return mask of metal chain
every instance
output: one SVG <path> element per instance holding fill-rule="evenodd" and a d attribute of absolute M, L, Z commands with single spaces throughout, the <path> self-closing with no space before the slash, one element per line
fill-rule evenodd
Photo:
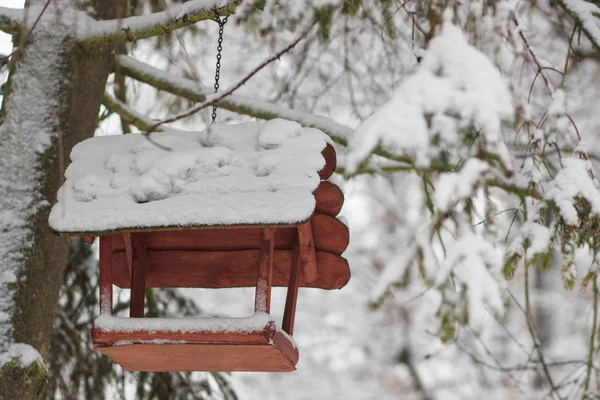
<path fill-rule="evenodd" d="M 222 48 L 224 27 L 227 22 L 228 18 L 226 15 L 223 19 L 217 16 L 213 20 L 218 23 L 219 27 L 219 33 L 217 50 L 215 74 L 214 93 L 217 93 L 219 88 L 220 71 L 221 67 L 221 62 L 222 54 L 221 56 Z M 213 106 L 212 117 L 212 122 L 214 123 L 217 117 L 217 110 L 218 106 L 216 102 Z"/>
<path fill-rule="evenodd" d="M 422 57 L 415 52 L 415 22 L 416 14 L 417 14 L 415 10 L 410 10 L 408 12 L 411 18 L 412 24 L 412 31 L 411 35 L 412 49 L 413 55 L 415 56 L 417 63 L 420 63 Z"/>

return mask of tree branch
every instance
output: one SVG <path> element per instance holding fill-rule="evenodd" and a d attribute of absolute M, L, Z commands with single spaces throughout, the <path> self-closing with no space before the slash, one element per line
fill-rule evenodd
<path fill-rule="evenodd" d="M 15 9 L 6 7 L 0 7 L 0 30 L 6 33 L 11 34 L 18 34 L 21 30 L 21 23 L 24 17 L 23 10 L 19 9 Z"/>
<path fill-rule="evenodd" d="M 140 113 L 109 94 L 105 93 L 103 104 L 108 110 L 117 114 L 125 121 L 143 131 L 149 130 L 157 121 L 154 120 L 145 115 Z M 161 127 L 156 130 L 161 131 L 165 130 L 174 131 L 177 130 L 169 127 L 168 127 Z"/>
<path fill-rule="evenodd" d="M 539 336 L 536 331 L 531 315 L 529 287 L 529 268 L 525 267 L 525 280 L 524 284 L 525 294 L 525 315 L 529 332 L 535 349 L 538 355 L 538 360 L 540 363 L 548 384 L 549 384 L 551 390 L 550 394 L 555 397 L 561 400 L 562 398 L 555 384 L 547 363 L 545 359 L 545 356 L 539 340 Z"/>
<path fill-rule="evenodd" d="M 137 16 L 121 19 L 95 22 L 88 32 L 82 35 L 81 39 L 84 45 L 98 45 L 120 41 L 131 42 L 164 34 L 193 24 L 200 21 L 211 19 L 216 17 L 229 15 L 233 13 L 240 0 L 193 0 L 170 8 L 164 11 L 142 16 Z"/>
<path fill-rule="evenodd" d="M 600 52 L 600 8 L 595 4 L 583 0 L 571 1 L 567 2 L 563 0 L 557 0 L 556 4 L 565 11 L 588 39 L 596 50 Z"/>
<path fill-rule="evenodd" d="M 337 123 L 328 118 L 296 110 L 244 95 L 233 94 L 219 100 L 219 107 L 234 112 L 266 120 L 278 117 L 298 122 L 304 126 L 317 128 L 328 134 L 336 142 L 345 146 L 354 129 Z M 216 99 L 217 95 L 210 94 L 213 90 L 189 79 L 177 77 L 127 56 L 120 56 L 118 62 L 123 74 L 161 90 L 177 95 L 196 102 L 204 102 Z"/>
<path fill-rule="evenodd" d="M 542 78 L 549 93 L 551 100 L 555 91 L 555 87 L 551 80 L 545 75 L 544 68 L 540 60 L 536 53 L 533 49 L 530 43 L 516 14 L 513 14 L 513 22 L 518 29 L 518 33 L 522 40 L 526 48 L 537 68 L 537 72 L 531 87 L 528 99 L 529 102 L 535 81 L 539 73 Z"/>

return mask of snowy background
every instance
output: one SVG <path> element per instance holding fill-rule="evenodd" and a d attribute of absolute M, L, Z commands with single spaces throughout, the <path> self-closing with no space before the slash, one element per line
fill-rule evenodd
<path fill-rule="evenodd" d="M 538 223 L 550 202 L 559 204 L 557 214 L 573 225 L 580 223 L 573 199 L 579 195 L 589 200 L 593 215 L 600 213 L 600 196 L 587 172 L 592 164 L 570 156 L 561 161 L 559 173 L 540 162 L 539 153 L 519 158 L 516 150 L 529 150 L 545 140 L 584 151 L 594 157 L 600 124 L 597 109 L 599 67 L 595 61 L 583 59 L 561 86 L 561 76 L 547 69 L 553 95 L 529 64 L 516 62 L 528 50 L 517 35 L 526 31 L 532 48 L 544 57 L 541 65 L 556 70 L 562 69 L 569 44 L 561 40 L 546 40 L 560 22 L 532 11 L 516 23 L 529 25 L 505 31 L 507 41 L 499 40 L 491 33 L 507 28 L 500 23 L 509 15 L 500 13 L 475 35 L 485 44 L 475 50 L 461 30 L 448 23 L 430 43 L 424 61 L 418 65 L 411 44 L 411 26 L 406 18 L 389 41 L 380 41 L 381 34 L 365 23 L 347 38 L 344 23 L 334 24 L 330 44 L 323 45 L 315 37 L 295 55 L 286 55 L 242 88 L 240 93 L 323 115 L 357 130 L 348 147 L 348 154 L 340 147 L 341 164 L 349 173 L 364 167 L 365 158 L 381 144 L 399 160 L 412 159 L 423 174 L 366 174 L 346 180 L 339 174 L 331 179 L 344 188 L 346 200 L 341 215 L 348 220 L 352 236 L 346 253 L 353 276 L 348 285 L 340 291 L 300 290 L 294 337 L 301 351 L 297 371 L 289 374 L 235 373 L 231 377 L 240 399 L 480 399 L 528 399 L 549 397 L 534 344 L 541 342 L 556 385 L 564 389 L 564 398 L 582 398 L 581 385 L 585 378 L 593 311 L 593 295 L 580 284 L 594 263 L 593 246 L 571 251 L 572 262 L 561 273 L 559 264 L 543 257 L 559 232 L 557 225 Z M 203 39 L 185 33 L 166 48 L 156 49 L 153 43 L 141 42 L 132 49 L 133 56 L 156 67 L 212 86 L 216 24 L 199 24 Z M 285 32 L 274 41 L 257 39 L 232 22 L 226 25 L 221 88 L 229 86 L 293 37 Z M 181 290 L 208 313 L 226 316 L 250 316 L 254 289 L 212 290 Z M 133 81 L 128 89 L 133 108 L 156 118 L 186 107 L 171 96 L 157 95 L 147 86 Z M 520 204 L 499 191 L 504 187 L 525 188 L 531 183 L 549 183 L 518 229 L 511 229 Z M 548 122 L 523 138 L 502 128 L 522 105 L 524 119 L 542 116 Z M 534 336 L 524 317 L 525 282 L 531 282 L 531 302 L 539 330 Z M 440 316 L 454 323 L 464 321 L 463 308 L 469 311 L 469 322 L 444 344 Z M 482 147 L 455 146 L 459 135 L 476 125 Z M 96 135 L 119 134 L 121 123 L 115 114 L 103 122 Z M 275 289 L 272 309 L 276 321 L 282 319 L 285 290 Z M 450 275 L 469 288 L 468 297 L 460 298 L 446 284 Z M 442 163 L 461 165 L 461 171 L 427 175 L 427 170 Z M 207 113 L 176 127 L 198 130 L 205 128 Z M 550 265 L 545 275 L 532 268 L 526 278 L 523 259 Z M 442 219 L 473 198 L 473 214 L 457 212 L 455 220 Z M 504 258 L 516 260 L 511 281 L 503 280 Z M 251 119 L 221 110 L 218 121 L 241 122 Z M 399 167 L 374 158 L 365 165 L 377 171 Z M 565 115 L 567 109 L 577 125 L 583 139 L 579 142 Z M 11 52 L 10 38 L 0 36 L 0 52 Z M 501 183 L 491 197 L 481 182 Z M 425 261 L 418 268 L 409 261 L 420 253 Z M 134 399 L 133 374 L 125 392 Z M 480 226 L 492 214 L 495 222 L 491 228 Z M 492 156 L 487 163 L 479 160 L 480 151 Z M 437 189 L 430 199 L 426 190 L 428 183 Z M 596 350 L 592 358 L 594 374 L 598 374 Z M 428 200 L 435 217 L 423 211 Z M 127 292 L 115 291 L 115 297 L 127 297 Z M 519 44 L 507 50 L 510 39 Z M 415 53 L 422 55 L 419 38 Z M 437 221 L 443 232 L 436 236 Z M 12 1 L 0 5 L 17 6 Z"/>

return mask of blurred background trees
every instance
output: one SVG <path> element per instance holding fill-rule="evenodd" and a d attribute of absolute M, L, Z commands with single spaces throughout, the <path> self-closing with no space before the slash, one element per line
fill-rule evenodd
<path fill-rule="evenodd" d="M 298 371 L 292 374 L 162 374 L 124 373 L 92 350 L 88 330 L 96 312 L 96 263 L 94 251 L 80 241 L 72 241 L 56 316 L 56 327 L 48 360 L 50 398 L 223 399 L 281 398 L 414 399 L 518 398 L 593 399 L 600 388 L 598 357 L 598 216 L 597 155 L 600 28 L 598 4 L 591 1 L 394 1 L 390 0 L 304 1 L 243 1 L 225 25 L 220 87 L 229 88 L 312 25 L 316 25 L 297 47 L 261 71 L 229 99 L 221 101 L 217 122 L 233 122 L 278 116 L 312 122 L 330 134 L 339 145 L 340 167 L 334 179 L 345 187 L 347 200 L 343 213 L 351 225 L 351 246 L 347 252 L 353 275 L 350 285 L 336 293 L 300 291 L 296 338 L 302 351 Z M 145 131 L 149 123 L 182 112 L 210 96 L 214 82 L 218 24 L 206 20 L 194 26 L 132 44 L 120 45 L 117 52 L 184 79 L 179 85 L 153 72 L 142 77 L 131 58 L 120 57 L 110 77 L 96 135 Z M 238 306 L 250 291 L 148 290 L 148 316 L 206 314 L 243 315 L 251 311 Z M 130 1 L 126 15 L 144 15 L 172 7 L 177 1 Z M 211 121 L 208 110 L 173 125 L 179 129 L 201 130 Z M 124 290 L 116 308 L 125 308 L 129 298 Z M 338 124 L 328 124 L 310 115 L 325 116 Z"/>

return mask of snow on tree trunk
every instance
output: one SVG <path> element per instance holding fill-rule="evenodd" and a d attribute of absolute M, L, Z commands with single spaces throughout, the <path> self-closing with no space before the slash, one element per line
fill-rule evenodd
<path fill-rule="evenodd" d="M 48 214 L 63 176 L 66 158 L 75 143 L 93 135 L 111 61 L 109 45 L 88 54 L 73 41 L 75 23 L 70 25 L 68 16 L 72 9 L 72 1 L 52 2 L 16 57 L 12 67 L 3 107 L 3 121 L 0 130 L 0 398 L 44 398 L 46 371 L 43 361 L 47 356 L 52 336 L 55 310 L 67 254 L 67 241 L 52 234 L 47 227 Z M 103 2 L 97 16 L 111 17 L 119 0 Z M 42 8 L 32 4 L 28 18 L 36 19 Z"/>

